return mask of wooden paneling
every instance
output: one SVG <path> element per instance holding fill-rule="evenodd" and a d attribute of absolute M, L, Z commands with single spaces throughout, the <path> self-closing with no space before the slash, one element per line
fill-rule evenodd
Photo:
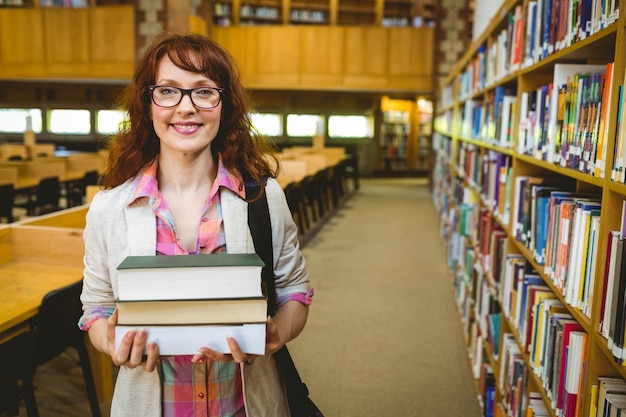
<path fill-rule="evenodd" d="M 68 9 L 58 8 L 0 9 L 0 78 L 9 79 L 50 78 L 100 78 L 104 79 L 119 78 L 129 79 L 132 75 L 135 59 L 134 6 L 105 6 L 99 7 Z"/>
<path fill-rule="evenodd" d="M 336 27 L 302 26 L 300 29 L 300 46 L 301 78 L 300 82 L 304 85 L 315 87 L 315 86 L 322 87 L 328 85 L 340 85 L 343 73 L 343 49 L 344 29 Z M 321 49 L 320 45 L 325 45 Z"/>
<path fill-rule="evenodd" d="M 213 38 L 229 50 L 238 62 L 242 72 L 244 84 L 249 88 L 258 89 L 370 90 L 375 91 L 400 90 L 426 92 L 432 90 L 432 58 L 434 37 L 432 28 L 397 28 L 322 26 L 274 26 L 270 27 L 234 27 L 213 29 Z"/>
<path fill-rule="evenodd" d="M 91 70 L 101 76 L 108 73 L 108 77 L 129 78 L 134 70 L 136 48 L 135 35 L 135 18 L 134 9 L 126 6 L 109 6 L 103 7 L 89 8 L 89 32 L 91 60 Z"/>
<path fill-rule="evenodd" d="M 1 9 L 0 14 L 0 72 L 12 74 L 21 74 L 26 77 L 37 74 L 44 63 L 43 29 L 41 24 L 42 18 L 40 9 Z"/>
<path fill-rule="evenodd" d="M 81 64 L 88 63 L 89 59 L 88 16 L 88 9 L 78 9 L 46 8 L 43 10 L 44 44 L 45 58 L 48 63 L 70 63 Z"/>
<path fill-rule="evenodd" d="M 300 71 L 299 65 L 300 61 L 299 57 L 300 51 L 300 32 L 297 26 L 268 26 L 251 28 L 256 32 L 257 45 L 255 49 L 257 61 L 256 66 L 256 79 L 258 83 L 267 85 L 271 87 L 279 87 L 284 84 L 291 85 L 295 85 L 298 83 Z"/>

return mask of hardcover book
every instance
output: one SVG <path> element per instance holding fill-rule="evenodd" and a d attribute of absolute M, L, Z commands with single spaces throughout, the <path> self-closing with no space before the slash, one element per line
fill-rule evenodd
<path fill-rule="evenodd" d="M 209 255 L 160 256 L 128 256 L 118 267 L 118 300 L 123 301 L 188 299 L 219 298 L 239 298 L 263 296 L 261 282 L 262 260 L 255 254 L 211 254 Z"/>

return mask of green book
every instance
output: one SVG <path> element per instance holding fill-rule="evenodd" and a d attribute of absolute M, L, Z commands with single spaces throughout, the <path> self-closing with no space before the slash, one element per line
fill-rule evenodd
<path fill-rule="evenodd" d="M 198 299 L 243 298 L 263 296 L 261 282 L 261 270 L 264 264 L 257 254 L 208 254 L 206 255 L 144 256 L 129 256 L 118 266 L 117 299 L 121 301 Z"/>

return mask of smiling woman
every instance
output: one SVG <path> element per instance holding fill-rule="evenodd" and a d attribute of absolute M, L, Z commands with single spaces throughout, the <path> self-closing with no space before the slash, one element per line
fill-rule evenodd
<path fill-rule="evenodd" d="M 94 197 L 89 209 L 84 235 L 85 243 L 82 329 L 87 331 L 94 347 L 111 356 L 114 364 L 121 366 L 111 407 L 111 416 L 175 417 L 192 415 L 237 416 L 271 415 L 277 417 L 290 416 L 283 383 L 272 355 L 301 332 L 305 325 L 312 294 L 304 259 L 299 249 L 298 233 L 283 192 L 275 178 L 277 160 L 274 148 L 252 129 L 248 97 L 239 80 L 237 66 L 227 51 L 208 38 L 196 35 L 175 35 L 163 34 L 148 48 L 122 98 L 122 110 L 128 114 L 120 132 L 110 141 L 108 166 L 103 176 L 104 189 Z M 267 199 L 271 222 L 276 302 L 268 311 L 277 311 L 265 324 L 265 356 L 245 353 L 233 337 L 225 337 L 230 351 L 224 352 L 198 346 L 198 354 L 160 357 L 158 342 L 149 342 L 147 331 L 128 330 L 119 340 L 115 340 L 117 317 L 115 309 L 118 296 L 118 264 L 128 256 L 245 253 L 255 253 L 248 224 L 248 202 L 245 187 L 257 185 Z"/>

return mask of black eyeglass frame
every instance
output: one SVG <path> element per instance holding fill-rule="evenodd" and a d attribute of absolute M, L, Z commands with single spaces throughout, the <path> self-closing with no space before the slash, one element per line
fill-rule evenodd
<path fill-rule="evenodd" d="M 223 98 L 224 88 L 218 87 L 200 87 L 189 89 L 185 89 L 173 86 L 163 85 L 149 85 L 149 94 L 153 103 L 158 107 L 167 108 L 172 108 L 178 106 L 182 100 L 185 95 L 189 96 L 192 104 L 197 108 L 207 110 L 215 108 L 219 105 Z M 154 90 L 159 87 L 166 87 L 175 89 L 180 91 L 181 95 L 179 101 L 175 104 L 170 106 L 166 106 L 158 104 L 155 100 L 153 94 Z M 193 91 L 200 89 L 207 89 L 216 90 L 219 95 L 219 99 L 217 103 L 212 107 L 208 107 L 198 106 L 194 101 L 192 95 Z"/>

